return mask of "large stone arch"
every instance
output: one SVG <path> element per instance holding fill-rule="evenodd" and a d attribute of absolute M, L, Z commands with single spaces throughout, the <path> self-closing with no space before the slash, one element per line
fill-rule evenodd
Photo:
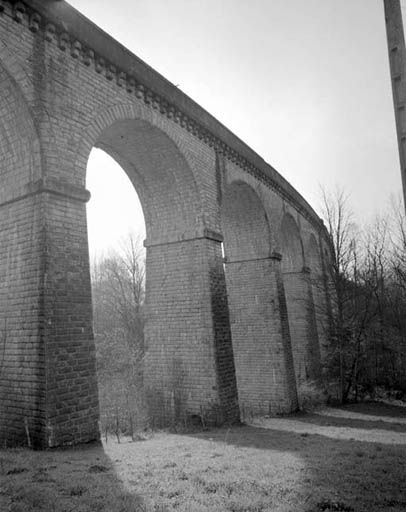
<path fill-rule="evenodd" d="M 280 274 L 280 258 L 272 252 L 269 221 L 259 196 L 253 188 L 243 181 L 234 181 L 226 186 L 222 196 L 221 216 L 226 268 L 226 278 L 230 312 L 230 317 L 240 408 L 243 417 L 248 415 L 291 411 L 296 408 L 297 404 L 289 334 L 283 285 Z"/>
<path fill-rule="evenodd" d="M 238 416 L 236 389 L 220 241 L 217 236 L 204 229 L 200 222 L 200 201 L 192 173 L 181 151 L 169 136 L 162 131 L 152 118 L 142 118 L 142 112 L 131 105 L 120 105 L 108 109 L 93 119 L 84 132 L 74 164 L 59 180 L 65 183 L 65 195 L 56 194 L 49 198 L 49 238 L 59 243 L 48 242 L 51 249 L 48 280 L 52 285 L 52 303 L 55 311 L 63 311 L 63 316 L 53 315 L 54 334 L 63 328 L 64 335 L 60 345 L 78 343 L 78 349 L 60 357 L 60 346 L 47 356 L 53 369 L 48 379 L 53 385 L 52 405 L 55 415 L 55 438 L 60 439 L 64 431 L 82 441 L 97 436 L 97 396 L 92 329 L 91 298 L 85 204 L 88 194 L 83 188 L 88 156 L 93 146 L 101 147 L 120 163 L 137 190 L 145 215 L 147 238 L 146 276 L 145 371 L 144 379 L 150 416 L 155 425 L 180 420 L 189 415 L 204 415 L 206 422 L 233 420 Z M 61 419 L 56 417 L 58 407 L 66 402 L 65 391 L 70 382 L 78 382 L 82 391 L 74 408 L 67 407 L 63 419 L 64 429 L 60 428 Z M 75 366 L 79 352 L 88 352 L 79 377 Z M 76 431 L 75 412 L 86 411 L 86 421 L 82 422 L 80 432 Z M 75 319 L 76 333 L 66 325 L 66 317 Z M 76 200 L 70 201 L 65 197 L 76 193 Z M 69 281 L 59 278 L 65 275 L 69 267 Z M 197 372 L 197 368 L 205 368 L 205 372 Z M 60 376 L 61 371 L 64 375 L 63 385 Z M 70 178 L 76 184 L 67 184 Z"/>
<path fill-rule="evenodd" d="M 309 268 L 305 265 L 303 244 L 299 228 L 291 213 L 285 213 L 281 222 L 279 239 L 282 253 L 282 269 L 287 301 L 287 305 L 296 378 L 299 387 L 308 380 L 318 379 L 320 375 L 320 360 L 319 345 L 312 289 Z"/>
<path fill-rule="evenodd" d="M 40 442 L 42 398 L 45 377 L 42 373 L 43 361 L 42 339 L 38 324 L 42 311 L 41 296 L 37 293 L 41 285 L 41 273 L 30 269 L 37 269 L 40 260 L 42 232 L 41 211 L 42 199 L 38 193 L 42 175 L 40 143 L 31 112 L 20 87 L 0 61 L 0 274 L 0 443 L 16 443 L 25 438 L 25 424 L 30 431 L 34 442 Z M 3 59 L 5 47 L 0 45 L 0 54 Z"/>
<path fill-rule="evenodd" d="M 182 151 L 168 134 L 164 132 L 154 116 L 149 115 L 142 109 L 133 104 L 119 104 L 106 109 L 95 117 L 85 129 L 85 135 L 81 140 L 73 172 L 79 182 L 84 186 L 87 161 L 92 147 L 99 147 L 112 156 L 123 168 L 139 194 L 145 217 L 148 243 L 154 243 L 194 237 L 202 227 L 202 210 L 199 192 L 192 172 Z"/>
<path fill-rule="evenodd" d="M 151 119 L 141 118 L 143 112 L 130 104 L 111 107 L 95 118 L 85 131 L 93 135 L 87 136 L 80 146 L 79 156 L 75 164 L 75 174 L 80 173 L 80 182 L 84 184 L 84 175 L 90 150 L 94 147 L 102 149 L 118 162 L 129 178 L 139 197 L 143 211 L 146 225 L 147 245 L 154 245 L 161 242 L 192 238 L 196 236 L 201 225 L 198 221 L 201 209 L 199 196 L 193 175 L 181 151 L 170 137 L 151 123 Z"/>

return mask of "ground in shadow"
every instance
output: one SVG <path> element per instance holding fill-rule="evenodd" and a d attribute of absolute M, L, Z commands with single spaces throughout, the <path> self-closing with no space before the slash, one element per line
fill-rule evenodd
<path fill-rule="evenodd" d="M 382 402 L 367 401 L 365 402 L 355 403 L 346 405 L 342 407 L 338 406 L 334 408 L 345 412 L 356 413 L 364 414 L 372 416 L 382 416 L 383 418 L 388 417 L 398 419 L 406 419 L 406 407 L 388 403 Z"/>
<path fill-rule="evenodd" d="M 0 512 L 35 512 L 39 511 L 56 512 L 122 512 L 126 511 L 141 512 L 147 510 L 143 499 L 135 493 L 129 493 L 122 486 L 117 477 L 112 463 L 105 453 L 101 445 L 90 445 L 79 448 L 38 452 L 21 449 L 12 449 L 0 451 Z"/>

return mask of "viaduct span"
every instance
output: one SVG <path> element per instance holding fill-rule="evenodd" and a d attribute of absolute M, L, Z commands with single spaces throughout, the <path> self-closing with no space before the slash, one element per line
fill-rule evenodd
<path fill-rule="evenodd" d="M 86 217 L 86 165 L 92 147 L 102 148 L 122 166 L 136 189 L 143 208 L 146 225 L 146 347 L 144 385 L 149 414 L 155 424 L 190 415 L 205 415 L 206 421 L 221 423 L 238 419 L 241 411 L 258 414 L 296 410 L 302 382 L 321 377 L 329 314 L 328 272 L 330 245 L 324 225 L 309 205 L 281 175 L 196 103 L 65 2 L 53 0 L 27 0 L 23 2 L 0 1 L 0 444 L 24 443 L 26 426 L 35 445 L 43 448 L 98 439 L 98 404 Z"/>

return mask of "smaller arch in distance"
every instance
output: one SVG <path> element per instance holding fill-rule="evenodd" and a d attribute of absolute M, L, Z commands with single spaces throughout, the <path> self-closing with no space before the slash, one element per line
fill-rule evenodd
<path fill-rule="evenodd" d="M 307 240 L 306 249 L 306 260 L 307 264 L 311 271 L 314 276 L 319 276 L 322 272 L 322 268 L 320 255 L 319 248 L 315 234 L 311 233 Z"/>
<path fill-rule="evenodd" d="M 270 256 L 271 248 L 271 244 L 270 227 L 267 214 L 260 198 L 254 189 L 249 185 L 242 181 L 235 181 L 227 185 L 222 197 L 221 216 L 222 231 L 224 239 L 225 254 L 228 259 L 233 261 L 257 259 L 265 258 Z"/>
<path fill-rule="evenodd" d="M 302 241 L 299 228 L 293 216 L 289 213 L 285 213 L 282 219 L 280 230 L 280 243 L 282 255 L 282 272 L 286 273 L 289 272 L 299 272 L 303 270 L 304 264 L 304 254 Z"/>

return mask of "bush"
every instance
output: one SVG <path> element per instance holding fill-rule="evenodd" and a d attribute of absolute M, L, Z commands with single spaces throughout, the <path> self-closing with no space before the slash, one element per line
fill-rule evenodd
<path fill-rule="evenodd" d="M 299 408 L 303 411 L 312 411 L 316 409 L 321 406 L 326 404 L 328 400 L 328 395 L 324 386 L 320 381 L 305 381 L 299 385 L 298 390 Z"/>

